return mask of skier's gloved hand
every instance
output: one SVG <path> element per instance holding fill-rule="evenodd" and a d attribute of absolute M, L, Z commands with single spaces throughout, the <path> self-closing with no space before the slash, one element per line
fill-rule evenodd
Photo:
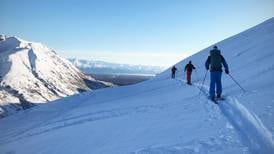
<path fill-rule="evenodd" d="M 227 68 L 225 71 L 226 74 L 229 74 L 229 70 Z"/>

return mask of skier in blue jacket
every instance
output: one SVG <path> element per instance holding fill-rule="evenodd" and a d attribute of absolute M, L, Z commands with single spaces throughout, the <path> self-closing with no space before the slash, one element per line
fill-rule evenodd
<path fill-rule="evenodd" d="M 216 90 L 217 98 L 221 98 L 222 90 L 221 75 L 222 77 L 222 65 L 224 66 L 226 75 L 227 74 L 229 74 L 229 69 L 225 59 L 224 58 L 221 54 L 221 51 L 216 47 L 218 46 L 214 46 L 212 50 L 210 52 L 210 56 L 208 56 L 208 57 L 205 64 L 206 69 L 209 70 L 210 68 L 210 86 L 209 91 L 210 99 L 214 101 L 215 101 L 215 88 L 216 86 Z"/>

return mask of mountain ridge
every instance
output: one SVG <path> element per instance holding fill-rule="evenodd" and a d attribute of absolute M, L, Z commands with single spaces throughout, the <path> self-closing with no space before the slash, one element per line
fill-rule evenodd
<path fill-rule="evenodd" d="M 40 43 L 31 42 L 25 41 L 17 37 L 9 37 L 1 34 L 0 49 L 0 75 L 1 79 L 0 94 L 0 103 L 2 111 L 2 115 L 6 115 L 18 110 L 27 108 L 37 103 L 43 103 L 54 100 L 88 90 L 111 86 L 111 84 L 106 82 L 98 81 L 84 74 L 71 63 L 58 55 L 55 51 Z"/>

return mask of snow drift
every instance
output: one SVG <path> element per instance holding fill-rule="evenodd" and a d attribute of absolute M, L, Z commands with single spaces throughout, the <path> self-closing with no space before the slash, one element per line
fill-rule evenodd
<path fill-rule="evenodd" d="M 133 154 L 176 153 L 251 153 L 274 153 L 273 139 L 274 127 L 274 97 L 273 93 L 274 85 L 274 51 L 274 17 L 248 30 L 215 44 L 220 48 L 229 65 L 231 74 L 248 92 L 243 92 L 228 75 L 223 74 L 223 83 L 224 95 L 227 99 L 218 106 L 207 99 L 207 91 L 210 77 L 206 78 L 205 85 L 201 85 L 205 72 L 204 63 L 212 47 L 207 48 L 190 57 L 176 64 L 178 71 L 176 79 L 171 80 L 169 69 L 152 79 L 135 85 L 113 88 L 102 89 L 77 95 L 32 108 L 9 117 L 0 120 L 0 152 L 5 153 L 129 153 Z M 193 87 L 185 84 L 183 67 L 191 60 L 197 69 L 193 74 Z M 201 88 L 205 93 L 200 93 Z"/>

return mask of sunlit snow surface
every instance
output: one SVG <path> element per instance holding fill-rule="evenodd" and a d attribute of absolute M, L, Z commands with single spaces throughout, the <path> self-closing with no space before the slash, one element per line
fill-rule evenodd
<path fill-rule="evenodd" d="M 228 75 L 223 74 L 223 94 L 226 100 L 217 105 L 207 99 L 207 91 L 209 83 L 209 75 L 206 79 L 205 85 L 200 85 L 205 75 L 204 63 L 212 46 L 176 64 L 179 70 L 175 80 L 170 79 L 170 69 L 152 79 L 136 85 L 114 88 L 103 89 L 72 96 L 47 104 L 41 105 L 0 120 L 0 153 L 92 153 L 97 154 L 101 153 L 111 154 L 115 153 L 146 154 L 208 153 L 274 153 L 273 135 L 274 131 L 274 92 L 274 59 L 274 19 L 271 19 L 255 27 L 216 44 L 221 50 L 229 65 L 231 74 L 248 92 L 243 92 Z M 185 85 L 183 70 L 184 66 L 190 59 L 197 68 L 193 73 L 193 86 Z"/>

